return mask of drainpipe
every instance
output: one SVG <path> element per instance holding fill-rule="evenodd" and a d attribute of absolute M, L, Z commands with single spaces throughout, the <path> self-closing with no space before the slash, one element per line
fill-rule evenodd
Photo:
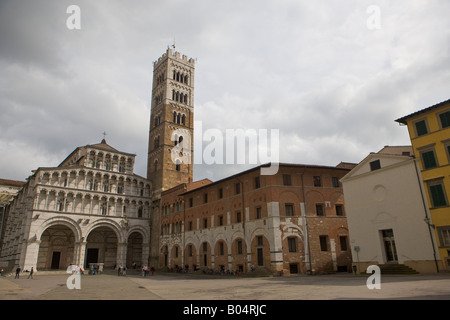
<path fill-rule="evenodd" d="M 305 193 L 304 178 L 303 180 L 304 175 L 304 171 L 300 174 L 301 178 L 301 181 L 303 197 L 303 201 L 305 209 L 305 217 L 304 215 L 305 223 L 305 229 L 307 242 L 308 258 L 310 274 L 312 275 L 312 263 L 310 245 L 309 233 L 308 228 L 308 224 L 306 208 L 306 198 Z"/>
<path fill-rule="evenodd" d="M 184 195 L 183 197 L 183 228 L 182 233 L 183 231 L 182 242 L 182 253 L 181 251 L 182 257 L 182 266 L 184 269 L 185 263 L 185 239 L 186 221 L 186 201 L 184 201 Z M 188 191 L 187 190 L 187 186 L 185 183 L 184 188 L 184 192 Z"/>
<path fill-rule="evenodd" d="M 423 208 L 424 206 L 425 219 L 424 219 L 428 226 L 428 229 L 430 236 L 434 259 L 437 272 L 439 273 L 439 268 L 436 256 L 436 251 L 432 233 L 431 228 L 433 227 L 434 229 L 434 225 L 430 223 L 431 219 L 431 218 L 428 217 L 428 212 L 424 196 L 424 192 L 422 188 L 422 184 L 417 166 L 418 162 L 414 157 L 413 162 L 416 173 L 416 177 L 417 177 L 422 200 Z"/>
<path fill-rule="evenodd" d="M 236 180 L 240 183 L 241 187 L 241 198 L 242 206 L 241 204 L 242 210 L 242 217 L 241 215 L 243 229 L 245 250 L 244 261 L 244 268 L 243 272 L 246 273 L 247 271 L 248 257 L 248 253 L 246 239 L 246 229 L 245 225 L 246 217 L 244 201 L 244 185 L 242 181 L 237 177 L 236 176 Z"/>

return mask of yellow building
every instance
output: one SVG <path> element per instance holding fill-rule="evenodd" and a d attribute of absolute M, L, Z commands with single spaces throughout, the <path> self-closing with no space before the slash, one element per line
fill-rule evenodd
<path fill-rule="evenodd" d="M 431 215 L 432 223 L 438 240 L 439 254 L 445 268 L 450 269 L 450 170 L 450 99 L 395 120 L 401 124 L 407 125 L 414 152 L 416 158 L 420 159 L 420 167 L 425 191 Z"/>

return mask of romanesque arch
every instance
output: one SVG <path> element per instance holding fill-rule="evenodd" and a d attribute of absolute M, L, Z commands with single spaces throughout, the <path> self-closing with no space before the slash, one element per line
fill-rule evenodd
<path fill-rule="evenodd" d="M 124 263 L 123 250 L 124 252 L 123 243 L 124 245 L 123 237 L 117 227 L 113 224 L 109 222 L 98 222 L 92 226 L 87 234 L 86 241 L 87 242 L 86 247 L 85 259 L 84 264 L 85 268 L 88 268 L 90 263 L 103 263 L 105 268 L 111 268 L 116 266 L 116 265 Z"/>
<path fill-rule="evenodd" d="M 36 270 L 47 270 L 51 269 L 55 270 L 62 269 L 66 269 L 71 264 L 76 264 L 76 260 L 78 256 L 77 248 L 78 248 L 76 244 L 79 237 L 77 230 L 71 225 L 65 221 L 55 221 L 55 222 L 48 224 L 39 235 L 39 249 L 37 257 Z"/>

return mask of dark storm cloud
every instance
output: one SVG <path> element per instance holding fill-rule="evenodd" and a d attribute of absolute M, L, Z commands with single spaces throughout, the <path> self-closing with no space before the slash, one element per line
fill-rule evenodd
<path fill-rule="evenodd" d="M 441 0 L 429 3 L 405 1 L 313 1 L 284 0 L 280 1 L 183 1 L 40 1 L 0 1 L 0 149 L 8 154 L 0 159 L 0 177 L 21 180 L 37 167 L 57 165 L 77 146 L 99 142 L 105 130 L 108 143 L 120 150 L 137 154 L 135 172 L 145 177 L 153 63 L 175 39 L 177 51 L 197 59 L 195 86 L 195 120 L 202 121 L 204 129 L 215 128 L 222 130 L 240 128 L 280 130 L 280 161 L 334 165 L 342 161 L 358 162 L 370 152 L 380 150 L 383 145 L 409 144 L 407 130 L 397 125 L 395 119 L 448 98 L 450 43 L 449 3 Z M 195 165 L 194 178 L 221 178 L 244 168 L 237 166 L 217 166 Z M 71 3 L 81 7 L 81 30 L 70 30 L 66 28 L 67 8 Z M 381 29 L 371 31 L 366 24 L 369 15 L 366 10 L 371 5 L 379 6 L 381 14 Z"/>

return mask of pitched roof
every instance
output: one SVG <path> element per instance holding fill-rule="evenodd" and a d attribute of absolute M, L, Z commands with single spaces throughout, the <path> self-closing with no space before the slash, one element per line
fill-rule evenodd
<path fill-rule="evenodd" d="M 97 144 L 88 145 L 84 146 L 87 147 L 99 149 L 106 151 L 115 152 L 124 153 L 120 151 L 119 151 L 111 146 L 107 144 L 105 139 L 101 139 L 103 140 L 101 142 Z"/>
<path fill-rule="evenodd" d="M 22 187 L 26 182 L 24 181 L 20 181 L 5 179 L 0 179 L 0 185 L 6 185 L 18 187 Z"/>
<path fill-rule="evenodd" d="M 436 109 L 445 105 L 448 104 L 450 105 L 450 99 L 447 100 L 442 102 L 441 102 L 426 108 L 420 110 L 405 116 L 395 120 L 395 121 L 403 124 L 407 124 L 407 120 L 412 117 L 417 115 L 431 111 L 432 109 Z"/>

